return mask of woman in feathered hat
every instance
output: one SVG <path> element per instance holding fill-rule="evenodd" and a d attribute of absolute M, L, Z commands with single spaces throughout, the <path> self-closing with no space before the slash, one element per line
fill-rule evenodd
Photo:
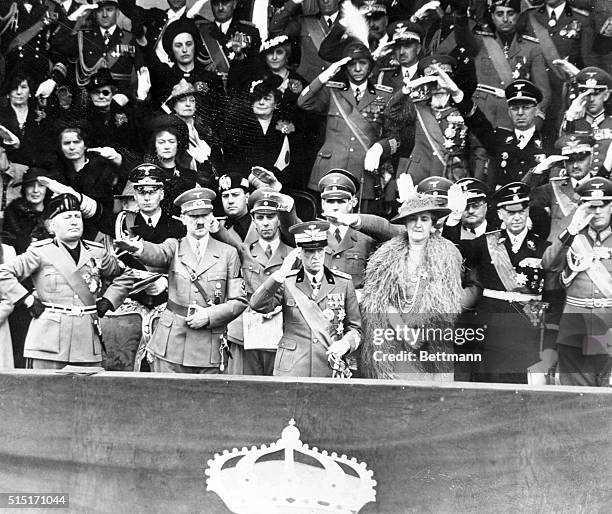
<path fill-rule="evenodd" d="M 362 347 L 362 370 L 366 376 L 374 378 L 414 379 L 423 373 L 436 380 L 452 380 L 452 363 L 444 362 L 441 354 L 453 354 L 452 341 L 431 329 L 439 329 L 446 335 L 462 310 L 462 305 L 470 303 L 473 289 L 462 287 L 462 256 L 453 243 L 440 236 L 434 229 L 437 219 L 449 213 L 449 209 L 441 206 L 435 197 L 419 194 L 412 186 L 393 223 L 405 224 L 405 232 L 384 243 L 369 259 L 363 293 L 362 312 L 365 329 Z M 439 357 L 430 362 L 431 355 Z"/>

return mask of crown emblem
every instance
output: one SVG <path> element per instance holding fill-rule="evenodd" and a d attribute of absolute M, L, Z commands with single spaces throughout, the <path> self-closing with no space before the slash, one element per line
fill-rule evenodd
<path fill-rule="evenodd" d="M 280 439 L 266 446 L 227 450 L 208 461 L 208 467 L 205 471 L 207 490 L 217 493 L 233 513 L 272 512 L 310 513 L 314 512 L 357 513 L 367 502 L 374 502 L 376 481 L 372 479 L 373 473 L 365 464 L 345 455 L 339 456 L 334 452 L 320 451 L 315 447 L 311 448 L 300 440 L 300 433 L 293 418 L 283 430 Z"/>

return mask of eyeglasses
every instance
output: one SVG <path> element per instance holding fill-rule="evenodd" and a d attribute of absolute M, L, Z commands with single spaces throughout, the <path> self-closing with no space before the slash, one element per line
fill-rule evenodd
<path fill-rule="evenodd" d="M 96 90 L 92 91 L 92 95 L 93 94 L 101 96 L 108 97 L 112 95 L 112 91 L 109 89 L 98 89 L 100 90 Z"/>
<path fill-rule="evenodd" d="M 470 209 L 470 208 L 474 209 L 478 209 L 486 205 L 486 201 L 482 200 L 475 200 L 477 201 L 468 202 L 466 209 Z"/>

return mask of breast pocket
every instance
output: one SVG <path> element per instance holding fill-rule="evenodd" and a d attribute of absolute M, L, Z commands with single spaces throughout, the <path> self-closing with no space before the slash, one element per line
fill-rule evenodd
<path fill-rule="evenodd" d="M 294 299 L 290 298 L 285 301 L 285 308 L 283 312 L 284 318 L 285 323 L 302 323 L 302 317 L 296 303 Z"/>
<path fill-rule="evenodd" d="M 210 300 L 212 300 L 213 304 L 217 304 L 221 303 L 225 301 L 226 293 L 226 286 L 227 278 L 225 273 L 213 273 L 208 275 L 208 282 L 207 293 L 211 294 Z"/>
<path fill-rule="evenodd" d="M 188 299 L 191 285 L 191 282 L 188 277 L 180 273 L 175 270 L 170 270 L 168 276 L 169 286 L 169 290 L 174 290 L 179 298 Z"/>
<path fill-rule="evenodd" d="M 345 256 L 347 268 L 346 267 L 346 272 L 352 275 L 361 274 L 363 273 L 366 265 L 366 262 L 364 257 L 358 253 L 347 253 Z"/>
<path fill-rule="evenodd" d="M 251 265 L 242 267 L 242 274 L 245 281 L 250 291 L 253 291 L 260 284 L 261 278 L 261 270 Z"/>
<path fill-rule="evenodd" d="M 59 292 L 59 284 L 61 280 L 61 276 L 54 270 L 44 271 L 43 278 L 43 282 L 42 286 L 44 291 L 47 293 L 54 294 Z"/>
<path fill-rule="evenodd" d="M 293 367 L 296 357 L 297 341 L 290 339 L 283 339 L 279 343 L 275 361 L 275 368 L 280 372 L 289 372 Z"/>

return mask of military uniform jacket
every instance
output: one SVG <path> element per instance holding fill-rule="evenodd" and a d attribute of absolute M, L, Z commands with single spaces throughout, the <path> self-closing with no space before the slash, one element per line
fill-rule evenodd
<path fill-rule="evenodd" d="M 106 251 L 101 244 L 82 240 L 79 260 L 76 264 L 64 246 L 60 243 L 48 239 L 32 244 L 25 253 L 17 256 L 15 260 L 0 266 L 0 292 L 15 304 L 29 292 L 18 282 L 24 278 L 31 277 L 39 299 L 43 302 L 79 307 L 84 305 L 66 278 L 60 271 L 59 266 L 65 267 L 80 280 L 84 281 L 94 298 L 106 297 L 116 309 L 127 296 L 134 281 L 130 272 L 125 272 L 117 259 Z M 82 315 L 71 315 L 54 312 L 47 309 L 39 317 L 31 321 L 24 348 L 24 357 L 67 362 L 98 362 L 102 360 L 101 345 L 92 325 L 92 316 L 88 314 Z M 113 282 L 103 292 L 103 283 Z"/>
<path fill-rule="evenodd" d="M 607 116 L 603 113 L 590 122 L 584 117 L 574 121 L 565 121 L 562 126 L 561 134 L 572 133 L 589 134 L 595 141 L 592 151 L 592 163 L 591 174 L 597 175 L 606 158 L 612 139 L 612 116 Z"/>
<path fill-rule="evenodd" d="M 554 184 L 550 182 L 536 188 L 531 195 L 530 206 L 549 210 L 551 224 L 548 239 L 551 243 L 555 241 L 559 234 L 568 226 L 572 216 L 576 209 L 579 203 L 579 197 L 572 186 L 570 179 L 566 180 L 554 180 Z"/>
<path fill-rule="evenodd" d="M 328 363 L 326 354 L 327 348 L 315 337 L 298 306 L 295 299 L 285 284 L 289 283 L 309 297 L 308 301 L 315 302 L 319 309 L 334 316 L 328 329 L 330 334 L 341 322 L 343 335 L 361 336 L 361 319 L 356 294 L 349 276 L 339 272 L 333 272 L 326 268 L 320 289 L 315 299 L 311 298 L 313 291 L 303 269 L 292 271 L 283 284 L 276 282 L 274 277 L 269 277 L 251 298 L 251 307 L 258 312 L 271 312 L 276 306 L 281 305 L 283 314 L 283 335 L 279 343 L 274 368 L 274 376 L 296 376 L 331 377 L 332 371 Z M 338 316 L 344 309 L 344 320 L 338 320 Z"/>
<path fill-rule="evenodd" d="M 271 20 L 269 30 L 271 36 L 285 34 L 293 38 L 299 38 L 301 54 L 300 64 L 296 72 L 305 78 L 308 82 L 312 82 L 318 75 L 328 67 L 330 63 L 322 59 L 318 54 L 320 45 L 316 45 L 316 41 L 323 40 L 330 30 L 322 15 L 296 15 L 301 7 L 290 0 L 288 0 L 282 8 L 275 13 Z"/>
<path fill-rule="evenodd" d="M 457 105 L 462 114 L 468 127 L 483 145 L 489 154 L 492 162 L 488 172 L 488 183 L 490 187 L 501 186 L 514 181 L 520 181 L 526 173 L 544 159 L 546 155 L 542 142 L 542 138 L 537 128 L 532 138 L 523 149 L 519 148 L 519 142 L 513 130 L 496 127 L 470 99 L 464 98 L 461 103 Z"/>
<path fill-rule="evenodd" d="M 199 329 L 191 329 L 185 322 L 185 316 L 166 308 L 161 315 L 159 323 L 147 348 L 156 355 L 171 362 L 194 367 L 218 367 L 221 362 L 220 350 L 221 339 L 226 331 L 227 324 L 241 314 L 247 304 L 246 293 L 240 274 L 240 263 L 237 251 L 233 248 L 210 237 L 204 257 L 198 261 L 188 240 L 184 239 L 169 239 L 158 245 L 144 242 L 144 251 L 137 257 L 145 264 L 168 270 L 168 301 L 185 308 L 194 303 L 207 309 L 210 321 L 208 325 Z M 191 273 L 197 275 L 197 280 L 207 294 L 210 304 L 204 299 L 190 278 Z"/>
<path fill-rule="evenodd" d="M 363 176 L 362 199 L 376 199 L 378 195 L 375 189 L 378 184 L 378 177 L 364 171 L 364 160 L 367 150 L 381 137 L 385 107 L 392 94 L 392 90 L 384 86 L 374 86 L 368 85 L 359 103 L 356 103 L 354 93 L 346 83 L 330 82 L 324 85 L 317 78 L 303 91 L 298 99 L 298 106 L 306 110 L 327 114 L 325 141 L 318 153 L 308 184 L 309 189 L 317 190 L 319 181 L 332 167 L 348 170 L 359 179 Z M 349 119 L 359 119 L 362 131 L 365 136 L 364 142 L 366 149 L 362 145 L 354 132 L 349 128 L 332 97 L 332 91 Z"/>

